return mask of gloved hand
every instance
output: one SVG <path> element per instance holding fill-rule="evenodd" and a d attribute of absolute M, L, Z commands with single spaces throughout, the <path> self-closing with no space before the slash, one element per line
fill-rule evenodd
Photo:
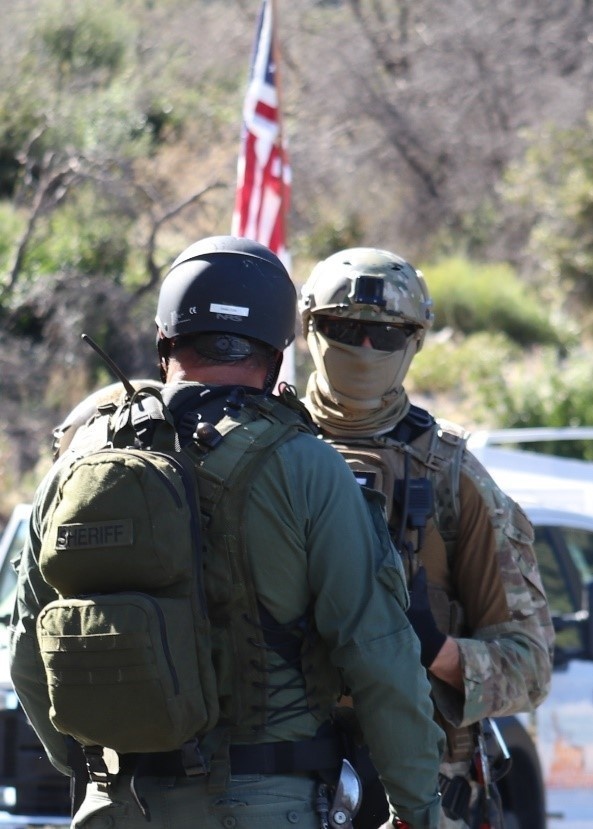
<path fill-rule="evenodd" d="M 407 616 L 421 643 L 421 664 L 427 668 L 431 665 L 447 638 L 438 628 L 429 604 L 426 573 L 425 569 L 422 565 L 413 577 L 409 591 L 410 595 L 410 606 L 407 612 Z"/>

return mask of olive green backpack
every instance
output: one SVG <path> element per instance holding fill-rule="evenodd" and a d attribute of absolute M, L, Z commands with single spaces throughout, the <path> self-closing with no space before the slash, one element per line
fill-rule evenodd
<path fill-rule="evenodd" d="M 60 596 L 42 609 L 37 621 L 37 638 L 47 677 L 53 725 L 61 732 L 72 736 L 84 746 L 101 745 L 122 753 L 172 750 L 215 725 L 219 714 L 216 677 L 211 656 L 210 626 L 202 581 L 202 548 L 199 498 L 194 463 L 187 450 L 180 448 L 172 417 L 155 388 L 145 388 L 135 392 L 110 414 L 100 413 L 78 432 L 62 462 L 56 492 L 44 519 L 39 565 L 42 575 Z"/>
<path fill-rule="evenodd" d="M 209 564 L 221 580 L 229 576 L 216 568 L 232 570 L 243 589 L 233 591 L 233 618 L 258 614 L 255 590 L 243 538 L 243 515 L 248 489 L 266 457 L 298 432 L 311 432 L 310 421 L 293 393 L 288 390 L 278 397 L 254 398 L 232 409 L 216 426 L 198 420 L 191 443 L 181 448 L 171 412 L 154 386 L 135 389 L 130 385 L 122 403 L 105 402 L 88 422 L 78 428 L 61 460 L 54 494 L 44 517 L 39 565 L 44 578 L 60 595 L 37 616 L 37 638 L 46 674 L 51 704 L 50 717 L 57 730 L 75 738 L 84 748 L 107 747 L 121 754 L 172 751 L 211 731 L 221 716 L 219 698 L 229 677 L 217 676 L 213 659 L 213 638 L 204 587 L 204 557 L 209 549 Z M 236 543 L 231 554 L 228 543 L 206 529 L 216 517 Z M 253 671 L 253 647 L 235 654 L 244 676 Z M 245 712 L 225 710 L 225 718 L 251 729 L 253 724 Z"/>

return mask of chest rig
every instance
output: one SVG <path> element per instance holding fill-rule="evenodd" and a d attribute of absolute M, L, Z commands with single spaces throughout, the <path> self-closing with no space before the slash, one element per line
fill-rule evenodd
<path fill-rule="evenodd" d="M 347 461 L 360 485 L 382 492 L 386 500 L 386 513 L 391 537 L 402 556 L 408 581 L 421 561 L 424 565 L 432 555 L 443 558 L 436 570 L 439 575 L 429 582 L 428 590 L 431 609 L 439 628 L 443 633 L 458 636 L 466 634 L 463 610 L 458 600 L 451 578 L 457 543 L 460 511 L 460 472 L 467 434 L 454 424 L 437 421 L 425 410 L 411 406 L 407 416 L 388 434 L 372 438 L 327 439 Z M 474 744 L 473 728 L 454 729 L 437 711 L 436 718 L 447 735 L 449 761 L 460 760 L 472 755 Z M 434 542 L 435 531 L 441 540 L 438 546 Z"/>
<path fill-rule="evenodd" d="M 393 541 L 408 560 L 421 550 L 426 530 L 431 522 L 436 526 L 446 548 L 447 562 L 451 563 L 455 548 L 459 515 L 459 478 L 466 433 L 449 423 L 445 428 L 426 411 L 412 405 L 407 415 L 392 431 L 384 435 L 370 438 L 327 439 L 347 461 L 360 485 L 382 492 L 386 499 L 386 514 Z"/>

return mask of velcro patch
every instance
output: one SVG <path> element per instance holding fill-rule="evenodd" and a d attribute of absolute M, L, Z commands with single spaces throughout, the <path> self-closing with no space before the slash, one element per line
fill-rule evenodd
<path fill-rule="evenodd" d="M 56 549 L 91 549 L 109 547 L 129 546 L 133 544 L 133 521 L 129 519 L 115 519 L 109 521 L 60 525 L 57 532 Z"/>
<path fill-rule="evenodd" d="M 370 489 L 374 489 L 376 481 L 376 473 L 373 471 L 354 469 L 353 470 L 356 480 L 359 485 L 364 486 Z"/>

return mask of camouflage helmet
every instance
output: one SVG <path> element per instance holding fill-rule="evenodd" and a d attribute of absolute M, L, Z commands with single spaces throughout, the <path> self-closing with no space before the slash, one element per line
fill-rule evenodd
<path fill-rule="evenodd" d="M 344 250 L 330 256 L 316 265 L 302 289 L 299 305 L 305 336 L 316 315 L 325 315 L 396 324 L 409 324 L 419 327 L 418 351 L 422 345 L 426 331 L 431 328 L 434 316 L 431 310 L 432 302 L 422 273 L 397 255 L 385 250 L 359 247 Z"/>

